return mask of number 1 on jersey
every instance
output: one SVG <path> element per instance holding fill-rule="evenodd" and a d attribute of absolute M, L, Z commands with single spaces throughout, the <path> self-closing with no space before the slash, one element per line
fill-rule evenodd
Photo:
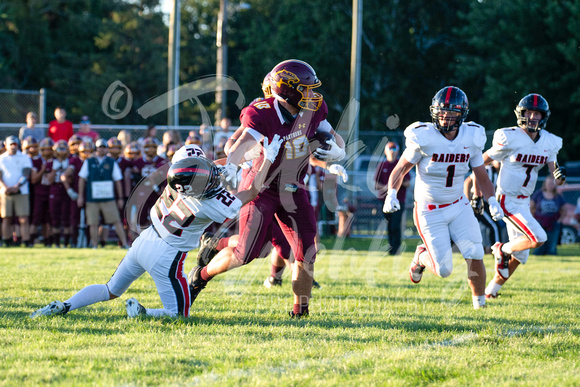
<path fill-rule="evenodd" d="M 455 170 L 455 165 L 449 165 L 447 168 L 447 170 L 446 187 L 452 187 Z"/>

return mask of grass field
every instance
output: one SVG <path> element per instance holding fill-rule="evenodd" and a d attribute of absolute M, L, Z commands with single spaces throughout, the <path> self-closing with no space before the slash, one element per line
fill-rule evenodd
<path fill-rule="evenodd" d="M 502 296 L 483 310 L 472 310 L 464 263 L 456 253 L 453 276 L 444 280 L 427 273 L 419 285 L 412 285 L 406 272 L 414 249 L 411 245 L 401 257 L 386 256 L 378 241 L 358 240 L 339 242 L 324 240 L 314 276 L 324 287 L 314 290 L 310 318 L 292 320 L 286 316 L 292 305 L 291 285 L 286 274 L 282 288 L 267 290 L 261 284 L 269 274 L 269 262 L 260 259 L 211 282 L 193 305 L 192 316 L 186 319 L 127 318 L 123 302 L 132 296 L 148 307 L 162 307 L 150 276 L 144 275 L 121 298 L 50 318 L 29 319 L 29 313 L 55 299 L 64 300 L 86 285 L 106 282 L 122 257 L 123 251 L 112 247 L 96 250 L 17 248 L 1 250 L 0 343 L 0 385 L 226 385 L 471 385 L 580 386 L 580 252 L 577 246 L 560 247 L 561 256 L 532 257 L 502 289 Z M 485 256 L 489 279 L 492 274 L 492 256 Z M 193 252 L 185 264 L 190 270 L 195 259 Z"/>

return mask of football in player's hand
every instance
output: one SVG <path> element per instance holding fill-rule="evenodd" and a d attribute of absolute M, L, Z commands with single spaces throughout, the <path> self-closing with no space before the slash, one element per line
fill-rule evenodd
<path fill-rule="evenodd" d="M 329 132 L 325 131 L 316 131 L 314 137 L 310 138 L 310 142 L 309 146 L 312 153 L 313 152 L 318 148 L 320 148 L 326 150 L 330 149 L 330 145 L 328 143 L 327 145 L 327 140 L 334 140 L 334 136 Z"/>

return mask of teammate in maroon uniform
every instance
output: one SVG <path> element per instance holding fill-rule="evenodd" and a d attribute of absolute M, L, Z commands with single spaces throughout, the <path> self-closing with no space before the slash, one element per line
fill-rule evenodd
<path fill-rule="evenodd" d="M 81 247 L 83 246 L 76 246 L 78 235 L 80 220 L 80 209 L 77 204 L 78 195 L 79 173 L 84 161 L 89 158 L 93 154 L 95 150 L 93 142 L 82 142 L 76 146 L 77 150 L 77 154 L 72 154 L 69 159 L 68 167 L 65 172 L 65 180 L 63 183 L 67 189 L 66 191 L 71 201 L 70 206 L 71 242 L 71 246 Z"/>
<path fill-rule="evenodd" d="M 214 276 L 250 262 L 260 255 L 264 242 L 271 238 L 271 226 L 275 215 L 295 257 L 293 276 L 294 307 L 289 315 L 298 317 L 308 314 L 308 305 L 311 292 L 316 251 L 315 243 L 316 227 L 313 209 L 309 202 L 308 195 L 303 182 L 310 155 L 309 140 L 315 136 L 316 131 L 328 131 L 334 135 L 337 142 L 328 140 L 329 150 L 318 148 L 313 152 L 326 162 L 339 161 L 345 156 L 343 139 L 337 135 L 329 124 L 321 125 L 326 119 L 327 109 L 322 96 L 312 90 L 321 85 L 312 67 L 303 61 L 289 60 L 276 65 L 270 74 L 273 97 L 255 103 L 246 109 L 241 117 L 241 126 L 245 128 L 243 134 L 230 151 L 224 173 L 228 182 L 235 185 L 237 169 L 245 154 L 265 138 L 271 139 L 277 133 L 283 140 L 284 152 L 280 152 L 269 172 L 266 181 L 266 188 L 250 203 L 243 208 L 240 214 L 240 238 L 236 248 L 225 248 L 205 267 L 195 267 L 189 274 L 192 301 Z M 257 171 L 253 167 L 248 176 L 253 177 Z"/>
<path fill-rule="evenodd" d="M 49 206 L 49 197 L 50 185 L 48 176 L 52 169 L 53 150 L 54 142 L 52 139 L 47 137 L 40 141 L 39 146 L 41 157 L 38 159 L 32 159 L 33 165 L 31 176 L 31 182 L 33 186 L 34 194 L 34 201 L 32 217 L 32 224 L 36 229 L 43 227 L 44 243 L 46 247 L 52 244 L 51 236 L 49 231 L 50 227 Z"/>
<path fill-rule="evenodd" d="M 74 134 L 69 140 L 68 142 L 69 152 L 71 157 L 79 157 L 79 147 L 82 141 L 81 139 L 78 135 Z"/>
<path fill-rule="evenodd" d="M 155 138 L 149 137 L 144 140 L 142 145 L 144 154 L 142 157 L 138 158 L 133 161 L 133 173 L 140 173 L 139 181 L 153 173 L 168 161 L 158 156 L 157 153 L 158 142 Z M 145 203 L 138 224 L 144 228 L 150 224 L 149 219 L 149 212 L 159 196 L 161 192 L 161 188 L 157 186 L 152 186 L 150 191 L 144 190 L 138 193 L 144 196 L 139 198 L 139 201 Z M 145 192 L 154 192 L 145 198 Z"/>
<path fill-rule="evenodd" d="M 28 136 L 22 140 L 22 151 L 30 157 L 34 168 L 35 164 L 38 168 L 42 167 L 38 160 L 40 159 L 39 150 L 39 145 L 36 139 L 32 136 Z M 34 212 L 34 189 L 31 181 L 29 188 L 30 213 L 33 214 Z M 31 242 L 33 245 L 38 233 L 37 228 L 31 221 L 30 226 L 29 233 Z M 31 170 L 31 180 L 32 178 L 32 174 L 34 170 Z"/>
<path fill-rule="evenodd" d="M 49 196 L 49 206 L 52 231 L 52 238 L 55 245 L 60 248 L 60 241 L 62 238 L 64 247 L 68 246 L 70 239 L 70 203 L 71 199 L 67 193 L 67 188 L 63 182 L 66 178 L 65 172 L 69 166 L 69 148 L 67 142 L 59 139 L 53 147 L 54 155 L 52 170 L 48 177 L 50 185 Z"/>

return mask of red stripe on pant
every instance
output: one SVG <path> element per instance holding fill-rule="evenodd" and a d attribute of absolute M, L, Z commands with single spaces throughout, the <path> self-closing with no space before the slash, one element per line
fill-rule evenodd
<path fill-rule="evenodd" d="M 425 245 L 428 256 L 431 263 L 432 270 L 433 269 L 436 273 L 436 268 L 435 263 L 430 252 L 430 248 L 425 239 L 421 229 L 420 226 L 417 209 L 417 205 L 415 205 L 414 208 L 414 213 L 415 223 L 419 234 L 422 240 Z"/>
<path fill-rule="evenodd" d="M 505 206 L 505 195 L 500 195 L 500 205 L 506 217 L 516 225 L 532 242 L 536 243 L 537 239 L 531 230 L 519 219 L 513 214 L 508 211 Z"/>

